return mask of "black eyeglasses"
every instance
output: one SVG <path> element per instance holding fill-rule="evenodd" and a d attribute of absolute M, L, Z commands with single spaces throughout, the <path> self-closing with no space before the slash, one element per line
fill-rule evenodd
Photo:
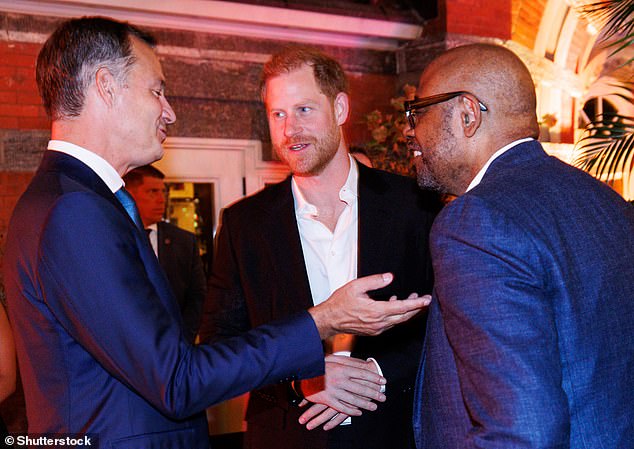
<path fill-rule="evenodd" d="M 445 93 L 422 98 L 417 98 L 413 100 L 405 101 L 404 104 L 405 114 L 408 120 L 411 130 L 416 128 L 416 111 L 429 106 L 447 101 L 456 97 L 463 95 L 469 95 L 475 98 L 478 102 L 480 110 L 484 112 L 489 110 L 473 93 L 465 91 L 457 91 L 453 92 Z"/>

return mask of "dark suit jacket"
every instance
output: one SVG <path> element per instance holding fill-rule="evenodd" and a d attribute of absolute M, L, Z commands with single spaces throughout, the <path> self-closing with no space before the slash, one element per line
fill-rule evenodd
<path fill-rule="evenodd" d="M 306 313 L 278 325 L 214 345 L 191 346 L 184 338 L 176 301 L 143 231 L 135 226 L 119 202 L 97 175 L 77 159 L 55 151 L 47 151 L 34 178 L 17 205 L 10 223 L 4 264 L 9 313 L 15 333 L 17 351 L 24 387 L 30 433 L 50 433 L 93 434 L 99 437 L 100 447 L 119 448 L 204 448 L 208 446 L 207 425 L 203 411 L 209 405 L 265 384 L 296 376 L 313 376 L 323 372 L 323 350 L 314 323 Z"/>
<path fill-rule="evenodd" d="M 166 222 L 158 222 L 157 227 L 158 257 L 161 266 L 164 270 L 172 288 L 180 309 L 186 335 L 189 341 L 193 342 L 197 334 L 202 315 L 202 309 L 206 292 L 206 279 L 195 235 Z"/>
<path fill-rule="evenodd" d="M 215 261 L 201 333 L 202 340 L 236 335 L 261 324 L 292 315 L 313 305 L 295 214 L 290 177 L 285 180 L 235 204 L 224 211 L 217 239 Z M 387 272 L 395 272 L 395 281 L 387 288 L 374 294 L 376 298 L 385 299 L 394 294 L 402 298 L 413 292 L 429 293 L 432 285 L 431 264 L 428 255 L 428 232 L 439 206 L 436 197 L 424 197 L 412 180 L 359 165 L 359 195 L 358 276 Z M 361 358 L 373 357 L 377 359 L 388 381 L 386 394 L 388 399 L 377 411 L 353 418 L 352 428 L 360 445 L 367 447 L 407 447 L 411 439 L 411 408 L 414 382 L 424 331 L 424 314 L 417 318 L 378 337 L 357 339 L 353 356 Z M 325 447 L 326 432 L 321 430 L 307 431 L 296 422 L 301 410 L 289 406 L 286 386 L 281 386 L 252 393 L 247 412 L 248 429 L 246 437 L 249 447 Z"/>
<path fill-rule="evenodd" d="M 415 429 L 419 449 L 532 448 L 613 449 L 631 447 L 634 441 L 634 241 L 634 209 L 606 185 L 544 153 L 538 141 L 516 145 L 493 162 L 479 186 L 455 200 L 439 216 L 432 230 L 432 253 L 436 278 L 435 295 L 430 309 L 423 372 L 418 382 L 422 387 L 416 405 Z"/>

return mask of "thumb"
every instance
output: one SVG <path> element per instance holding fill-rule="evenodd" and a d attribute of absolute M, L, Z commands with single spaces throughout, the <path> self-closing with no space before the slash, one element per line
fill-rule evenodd
<path fill-rule="evenodd" d="M 378 274 L 366 276 L 355 280 L 350 283 L 351 287 L 353 287 L 353 293 L 358 294 L 364 293 L 368 291 L 378 289 L 384 287 L 392 282 L 393 278 L 393 273 L 384 273 L 382 274 Z"/>

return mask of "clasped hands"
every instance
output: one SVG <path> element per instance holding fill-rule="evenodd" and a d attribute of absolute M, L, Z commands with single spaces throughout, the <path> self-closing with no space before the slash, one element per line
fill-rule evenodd
<path fill-rule="evenodd" d="M 373 361 L 366 361 L 346 356 L 328 355 L 325 360 L 325 375 L 301 381 L 301 388 L 305 398 L 299 406 L 305 406 L 312 403 L 299 419 L 300 424 L 305 425 L 309 431 L 322 425 L 324 430 L 331 430 L 340 424 L 349 416 L 358 416 L 362 414 L 362 410 L 373 411 L 378 407 L 375 401 L 384 402 L 387 398 L 380 390 L 386 383 L 386 379 L 378 374 L 377 367 Z"/>

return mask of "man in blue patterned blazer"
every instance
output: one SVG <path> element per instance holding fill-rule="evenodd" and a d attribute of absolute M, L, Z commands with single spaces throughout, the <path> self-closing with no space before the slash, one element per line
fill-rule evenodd
<path fill-rule="evenodd" d="M 480 44 L 451 49 L 432 62 L 422 74 L 417 99 L 406 106 L 410 122 L 405 134 L 411 138 L 417 164 L 419 184 L 459 196 L 439 216 L 432 227 L 431 248 L 436 282 L 428 319 L 424 356 L 419 374 L 414 423 L 418 449 L 521 448 L 558 448 L 611 449 L 632 447 L 634 431 L 634 209 L 606 185 L 546 154 L 537 140 L 538 130 L 535 91 L 529 71 L 515 54 L 502 47 Z"/>

